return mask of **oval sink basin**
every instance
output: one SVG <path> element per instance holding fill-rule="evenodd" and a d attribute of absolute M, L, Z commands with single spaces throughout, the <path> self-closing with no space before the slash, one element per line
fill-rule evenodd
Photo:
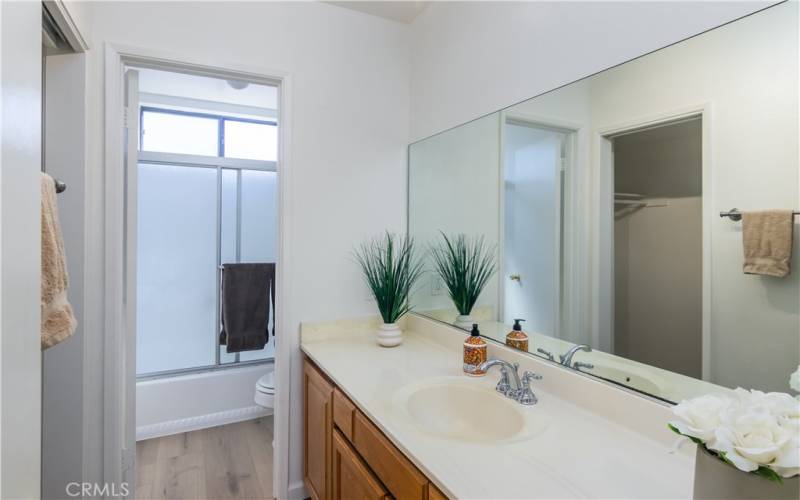
<path fill-rule="evenodd" d="M 454 377 L 448 377 L 443 379 L 417 384 L 399 391 L 398 403 L 407 413 L 416 428 L 425 432 L 443 438 L 477 442 L 495 442 L 529 438 L 545 429 L 548 420 L 539 406 L 524 406 L 497 393 L 492 386 L 488 387 L 483 381 Z"/>
<path fill-rule="evenodd" d="M 439 385 L 419 389 L 410 396 L 407 403 L 409 412 L 419 426 L 432 433 L 447 437 L 471 440 L 503 440 L 511 438 L 521 433 L 524 427 L 524 419 L 520 412 L 505 401 L 486 391 L 457 385 L 453 386 Z"/>

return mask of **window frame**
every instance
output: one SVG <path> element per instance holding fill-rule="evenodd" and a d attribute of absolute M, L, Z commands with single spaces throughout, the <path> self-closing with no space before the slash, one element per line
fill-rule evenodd
<path fill-rule="evenodd" d="M 277 128 L 278 124 L 276 120 L 263 120 L 231 116 L 221 114 L 173 109 L 149 105 L 139 105 L 139 126 L 138 149 L 139 153 L 163 155 L 185 155 L 182 153 L 171 153 L 152 151 L 147 151 L 143 149 L 144 132 L 144 112 L 156 113 L 199 118 L 216 120 L 217 124 L 217 156 L 194 155 L 188 154 L 184 156 L 202 157 L 234 160 L 238 162 L 242 161 L 272 163 L 276 165 L 277 161 L 267 160 L 259 160 L 243 158 L 229 158 L 225 156 L 225 122 L 229 121 L 233 122 L 257 124 L 262 125 L 273 126 Z"/>

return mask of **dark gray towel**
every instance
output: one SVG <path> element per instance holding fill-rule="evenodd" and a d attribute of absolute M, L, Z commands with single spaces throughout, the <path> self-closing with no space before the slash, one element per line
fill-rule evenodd
<path fill-rule="evenodd" d="M 270 317 L 270 309 L 274 307 L 275 263 L 243 263 L 241 264 L 224 264 L 222 269 L 221 290 L 221 311 L 222 329 L 220 335 L 220 345 L 226 345 L 228 353 L 263 349 L 269 338 L 268 328 Z"/>

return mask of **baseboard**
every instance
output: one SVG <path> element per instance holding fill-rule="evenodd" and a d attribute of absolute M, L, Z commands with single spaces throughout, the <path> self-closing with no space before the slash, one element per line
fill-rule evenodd
<path fill-rule="evenodd" d="M 290 484 L 288 490 L 288 499 L 296 499 L 300 500 L 308 498 L 306 494 L 305 486 L 303 480 L 297 481 Z"/>
<path fill-rule="evenodd" d="M 273 410 L 255 405 L 248 407 L 240 408 L 198 416 L 168 421 L 137 427 L 136 436 L 137 441 L 197 430 L 268 416 L 273 414 Z"/>

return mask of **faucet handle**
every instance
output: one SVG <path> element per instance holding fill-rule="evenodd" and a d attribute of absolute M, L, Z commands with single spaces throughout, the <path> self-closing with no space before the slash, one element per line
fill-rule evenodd
<path fill-rule="evenodd" d="M 521 380 L 522 386 L 517 397 L 517 401 L 521 404 L 531 406 L 529 405 L 534 405 L 539 401 L 530 387 L 530 382 L 533 380 L 538 380 L 542 379 L 542 376 L 529 371 L 525 371 Z"/>
<path fill-rule="evenodd" d="M 594 365 L 590 363 L 587 363 L 578 361 L 574 363 L 573 368 L 576 370 L 587 369 L 589 370 L 594 369 Z"/>
<path fill-rule="evenodd" d="M 509 379 L 509 375 L 507 370 L 504 366 L 501 370 L 501 377 L 497 384 L 495 388 L 496 391 L 504 395 L 506 395 L 510 392 L 511 388 Z"/>
<path fill-rule="evenodd" d="M 554 357 L 552 353 L 542 348 L 537 348 L 537 352 L 543 355 L 548 359 L 551 361 L 554 361 Z"/>
<path fill-rule="evenodd" d="M 522 381 L 524 387 L 529 387 L 531 381 L 536 380 L 541 380 L 543 377 L 540 375 L 529 371 L 525 371 L 523 374 L 521 381 Z"/>

